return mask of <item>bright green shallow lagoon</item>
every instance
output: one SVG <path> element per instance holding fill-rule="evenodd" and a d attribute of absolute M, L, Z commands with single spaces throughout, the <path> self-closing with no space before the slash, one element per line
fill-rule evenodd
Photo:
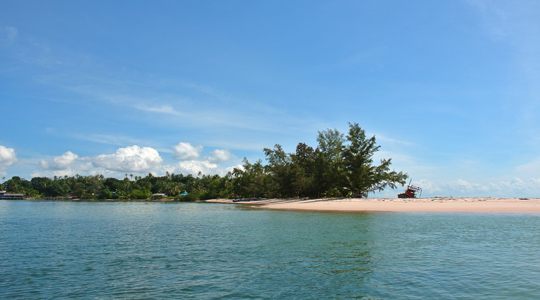
<path fill-rule="evenodd" d="M 375 213 L 365 214 L 270 211 L 222 204 L 158 203 L 121 203 L 0 201 L 0 299 L 266 299 L 316 299 L 327 298 L 388 299 L 540 299 L 540 215 L 397 213 Z"/>

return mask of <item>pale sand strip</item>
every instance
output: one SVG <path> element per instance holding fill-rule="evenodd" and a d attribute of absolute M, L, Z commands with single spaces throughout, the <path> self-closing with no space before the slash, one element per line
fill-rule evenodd
<path fill-rule="evenodd" d="M 448 212 L 479 213 L 533 213 L 540 214 L 540 198 L 529 198 L 525 199 L 515 198 L 452 198 L 436 197 L 434 198 L 407 199 L 333 199 L 285 200 L 275 199 L 245 202 L 236 202 L 240 204 L 257 205 L 262 208 L 281 210 L 335 211 L 346 212 Z"/>

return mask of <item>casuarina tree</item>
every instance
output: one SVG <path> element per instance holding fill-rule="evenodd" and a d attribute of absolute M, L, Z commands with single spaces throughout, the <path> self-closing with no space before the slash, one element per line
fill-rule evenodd
<path fill-rule="evenodd" d="M 345 172 L 346 181 L 352 194 L 362 197 L 366 197 L 370 193 L 383 190 L 387 187 L 396 188 L 398 184 L 404 185 L 408 176 L 402 172 L 390 171 L 391 159 L 382 159 L 379 165 L 374 165 L 373 154 L 379 150 L 380 146 L 376 145 L 376 141 L 375 136 L 368 138 L 363 129 L 361 129 L 357 123 L 349 124 L 349 131 L 346 137 L 348 143 L 344 146 L 342 154 L 342 160 Z"/>

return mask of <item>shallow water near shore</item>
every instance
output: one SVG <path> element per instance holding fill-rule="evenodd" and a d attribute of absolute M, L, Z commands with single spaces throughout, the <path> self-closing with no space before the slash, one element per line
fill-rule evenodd
<path fill-rule="evenodd" d="M 540 215 L 502 214 L 416 213 L 334 213 L 261 210 L 238 205 L 192 203 L 116 202 L 8 201 L 0 200 L 0 299 L 204 299 L 225 298 L 244 299 L 296 299 L 337 298 L 380 299 L 538 299 L 540 293 Z"/>

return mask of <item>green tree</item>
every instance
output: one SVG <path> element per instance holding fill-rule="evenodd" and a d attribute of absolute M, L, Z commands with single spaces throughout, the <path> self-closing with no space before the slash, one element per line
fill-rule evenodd
<path fill-rule="evenodd" d="M 180 183 L 170 182 L 167 187 L 164 191 L 168 196 L 176 196 L 183 192 L 184 188 L 184 184 Z"/>
<path fill-rule="evenodd" d="M 35 177 L 30 180 L 30 181 L 34 190 L 39 194 L 45 196 L 52 196 L 54 195 L 50 195 L 49 191 L 50 187 L 53 182 L 50 178 L 44 177 Z"/>
<path fill-rule="evenodd" d="M 54 197 L 65 196 L 67 195 L 67 190 L 63 184 L 61 182 L 57 181 L 53 181 L 47 188 L 44 194 L 46 196 Z"/>
<path fill-rule="evenodd" d="M 232 177 L 233 185 L 232 184 L 233 197 L 238 197 L 242 198 L 249 197 L 265 197 L 267 190 L 265 186 L 266 174 L 261 159 L 252 164 L 244 157 L 242 168 L 235 168 L 232 173 Z"/>
<path fill-rule="evenodd" d="M 398 184 L 404 185 L 408 176 L 402 172 L 390 171 L 391 159 L 382 159 L 380 166 L 373 165 L 373 154 L 379 150 L 380 146 L 376 145 L 376 141 L 375 136 L 367 138 L 364 130 L 356 123 L 353 124 L 349 123 L 349 131 L 346 138 L 348 142 L 343 151 L 343 163 L 346 174 L 346 178 L 348 186 L 352 193 L 363 197 L 367 197 L 369 193 L 383 190 L 387 187 L 396 188 Z"/>
<path fill-rule="evenodd" d="M 111 193 L 112 194 L 111 198 L 113 199 L 117 199 L 121 195 L 123 195 L 123 181 L 115 178 L 106 178 L 104 181 L 103 186 L 104 184 L 104 189 L 108 189 Z"/>
<path fill-rule="evenodd" d="M 291 156 L 292 162 L 293 184 L 296 195 L 300 197 L 307 196 L 316 197 L 315 176 L 315 164 L 317 152 L 311 147 L 303 143 L 299 143 L 296 148 L 296 153 Z"/>
<path fill-rule="evenodd" d="M 108 188 L 104 187 L 99 194 L 98 198 L 101 199 L 111 199 L 113 198 L 113 194 L 112 193 Z"/>
<path fill-rule="evenodd" d="M 104 184 L 103 175 L 98 175 L 94 176 L 85 176 L 84 179 L 84 183 L 86 187 L 86 191 L 88 194 L 88 198 L 92 198 L 99 194 L 102 189 L 104 188 Z"/>
<path fill-rule="evenodd" d="M 131 186 L 131 182 L 128 178 L 127 176 L 126 176 L 123 181 L 123 183 L 121 191 L 119 191 L 119 194 L 121 197 L 130 198 L 131 190 L 132 190 Z"/>
<path fill-rule="evenodd" d="M 268 180 L 267 184 L 270 189 L 271 196 L 284 197 L 293 196 L 297 196 L 294 184 L 294 174 L 292 164 L 293 164 L 291 156 L 284 151 L 281 145 L 276 144 L 273 149 L 265 148 L 264 151 L 268 164 L 265 168 Z"/>
<path fill-rule="evenodd" d="M 130 199 L 148 199 L 150 196 L 150 191 L 145 190 L 133 189 L 130 193 L 129 195 Z"/>
<path fill-rule="evenodd" d="M 316 161 L 315 162 L 315 183 L 318 188 L 318 193 L 330 197 L 343 196 L 347 193 L 344 189 L 346 184 L 344 181 L 345 176 L 342 161 L 344 144 L 345 140 L 342 133 L 341 133 L 336 129 L 328 129 L 319 133 L 317 139 L 318 144 Z"/>
<path fill-rule="evenodd" d="M 38 196 L 38 192 L 33 188 L 31 181 L 29 181 L 25 179 L 18 176 L 13 176 L 11 179 L 4 182 L 4 186 L 5 190 L 9 193 L 21 193 L 25 195 L 27 197 L 36 197 Z"/>

